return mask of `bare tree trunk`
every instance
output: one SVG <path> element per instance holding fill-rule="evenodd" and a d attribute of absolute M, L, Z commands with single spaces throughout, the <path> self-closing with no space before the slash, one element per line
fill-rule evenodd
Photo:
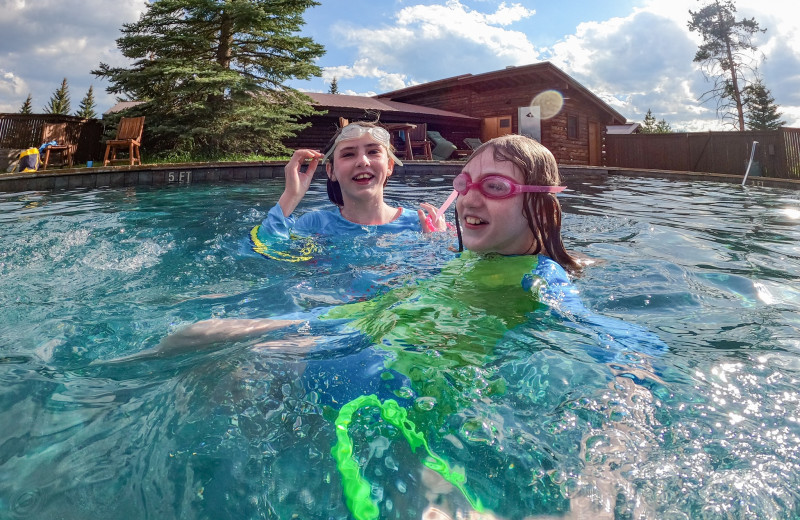
<path fill-rule="evenodd" d="M 739 131 L 745 131 L 745 126 L 743 110 L 743 104 L 741 100 L 741 95 L 738 83 L 737 71 L 736 66 L 733 61 L 732 53 L 729 42 L 726 42 L 726 48 L 729 61 L 731 64 L 731 69 L 730 71 L 732 83 L 732 92 L 737 111 L 739 127 Z"/>

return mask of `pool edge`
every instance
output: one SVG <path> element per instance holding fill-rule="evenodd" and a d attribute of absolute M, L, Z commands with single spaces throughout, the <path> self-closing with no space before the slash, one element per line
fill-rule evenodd
<path fill-rule="evenodd" d="M 197 163 L 165 164 L 137 166 L 118 166 L 48 170 L 29 173 L 0 173 L 0 192 L 48 191 L 65 189 L 140 186 L 162 186 L 212 182 L 231 182 L 238 183 L 261 179 L 283 178 L 285 161 L 258 161 L 253 162 Z M 741 183 L 743 175 L 604 167 L 576 165 L 558 165 L 563 176 L 621 176 L 661 178 L 680 180 L 699 180 L 728 183 Z M 395 167 L 395 174 L 399 176 L 423 176 L 457 174 L 464 163 L 460 161 L 408 161 L 402 166 Z M 763 177 L 748 177 L 748 185 L 781 187 L 791 189 L 800 189 L 800 180 Z M 316 172 L 321 178 L 325 167 L 320 166 Z"/>

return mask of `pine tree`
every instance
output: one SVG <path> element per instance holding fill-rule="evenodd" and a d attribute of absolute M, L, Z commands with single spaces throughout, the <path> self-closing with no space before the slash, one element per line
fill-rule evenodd
<path fill-rule="evenodd" d="M 640 129 L 640 133 L 647 134 L 652 134 L 671 133 L 672 129 L 663 117 L 660 121 L 657 121 L 655 116 L 653 116 L 651 109 L 648 109 L 647 113 L 644 119 L 644 122 Z"/>
<path fill-rule="evenodd" d="M 64 78 L 60 88 L 55 91 L 48 104 L 45 108 L 45 113 L 68 115 L 70 111 L 70 98 L 68 89 L 67 78 Z"/>
<path fill-rule="evenodd" d="M 706 78 L 713 78 L 714 84 L 713 88 L 702 95 L 700 100 L 717 99 L 717 112 L 723 120 L 730 119 L 738 130 L 745 130 L 742 90 L 746 85 L 744 75 L 747 70 L 755 73 L 753 53 L 758 49 L 752 42 L 753 34 L 764 32 L 754 18 L 735 20 L 736 7 L 731 0 L 714 0 L 696 12 L 689 11 L 692 20 L 688 23 L 689 30 L 699 32 L 704 42 L 699 46 L 693 61 L 701 64 Z"/>
<path fill-rule="evenodd" d="M 103 63 L 92 73 L 109 81 L 108 93 L 143 102 L 124 114 L 147 116 L 145 135 L 151 150 L 189 150 L 202 153 L 230 152 L 282 153 L 287 151 L 280 141 L 295 134 L 307 125 L 298 123 L 298 119 L 315 113 L 310 98 L 287 86 L 286 82 L 292 78 L 305 79 L 322 74 L 313 61 L 324 53 L 324 49 L 310 38 L 296 35 L 304 22 L 301 15 L 307 8 L 320 4 L 312 0 L 155 0 L 147 4 L 145 12 L 137 22 L 124 25 L 117 44 L 124 55 L 134 61 L 130 67 L 116 68 Z"/>
<path fill-rule="evenodd" d="M 21 107 L 19 113 L 24 114 L 31 114 L 33 113 L 32 108 L 32 95 L 29 93 L 26 100 Z"/>
<path fill-rule="evenodd" d="M 760 79 L 748 86 L 743 90 L 747 128 L 750 130 L 776 130 L 787 123 L 781 119 L 782 113 L 778 112 L 778 106 L 772 96 L 770 91 L 764 85 Z"/>
<path fill-rule="evenodd" d="M 82 118 L 87 119 L 91 119 L 96 118 L 96 106 L 93 93 L 93 86 L 90 86 L 85 97 L 84 97 L 80 103 L 79 108 L 75 115 Z"/>
<path fill-rule="evenodd" d="M 644 133 L 647 134 L 651 133 L 655 133 L 656 123 L 656 119 L 653 115 L 651 109 L 648 109 L 646 116 L 645 116 L 643 124 L 640 129 L 640 133 Z"/>
<path fill-rule="evenodd" d="M 336 77 L 332 78 L 330 86 L 329 91 L 330 94 L 339 94 L 338 85 L 338 81 Z"/>
<path fill-rule="evenodd" d="M 656 125 L 655 133 L 664 134 L 669 133 L 673 133 L 670 124 L 666 120 L 662 118 Z"/>

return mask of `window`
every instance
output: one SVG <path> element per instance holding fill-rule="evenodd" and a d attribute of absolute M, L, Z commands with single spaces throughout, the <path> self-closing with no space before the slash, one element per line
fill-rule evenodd
<path fill-rule="evenodd" d="M 578 126 L 578 116 L 572 115 L 567 115 L 567 137 L 572 139 L 576 139 L 579 137 Z"/>

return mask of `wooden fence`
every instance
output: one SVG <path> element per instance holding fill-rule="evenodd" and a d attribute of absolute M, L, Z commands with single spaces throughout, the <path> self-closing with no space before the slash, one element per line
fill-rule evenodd
<path fill-rule="evenodd" d="M 758 141 L 751 175 L 757 172 L 766 177 L 783 178 L 800 178 L 800 128 L 782 128 L 777 130 L 766 131 L 684 133 L 658 134 L 610 135 L 605 136 L 606 166 L 615 167 L 736 174 L 744 175 L 749 161 L 753 142 Z"/>
<path fill-rule="evenodd" d="M 103 155 L 102 139 L 103 133 L 103 125 L 101 121 L 96 119 L 83 119 L 78 117 L 52 114 L 0 114 L 0 149 L 22 149 L 34 147 L 38 148 L 43 142 L 43 128 L 46 123 L 67 123 L 67 131 L 71 141 L 78 144 L 74 157 L 74 163 L 82 163 L 88 160 L 100 160 Z"/>

